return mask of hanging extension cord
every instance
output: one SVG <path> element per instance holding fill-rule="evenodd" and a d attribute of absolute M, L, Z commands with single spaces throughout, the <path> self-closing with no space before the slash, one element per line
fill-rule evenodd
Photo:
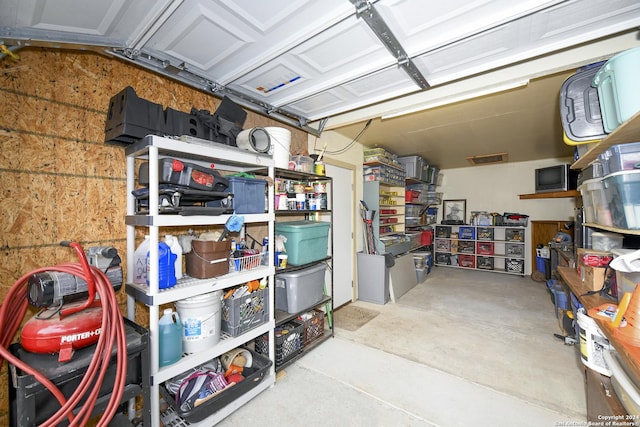
<path fill-rule="evenodd" d="M 44 268 L 33 271 L 19 278 L 10 289 L 0 308 L 0 356 L 28 374 L 32 375 L 51 392 L 61 405 L 60 409 L 40 426 L 53 427 L 67 419 L 70 427 L 86 425 L 90 418 L 112 357 L 112 350 L 116 345 L 116 372 L 110 399 L 97 425 L 103 427 L 108 425 L 120 405 L 126 381 L 127 365 L 127 354 L 126 333 L 114 290 L 106 275 L 100 270 L 88 264 L 85 254 L 79 243 L 73 242 L 61 242 L 62 246 L 69 246 L 76 250 L 81 263 L 68 263 L 49 268 Z M 26 364 L 12 354 L 8 349 L 24 317 L 28 307 L 27 292 L 27 284 L 31 275 L 47 271 L 55 271 L 72 274 L 86 281 L 89 287 L 93 286 L 102 304 L 102 320 L 101 333 L 95 347 L 94 355 L 80 383 L 72 395 L 67 399 L 53 383 L 33 367 Z M 81 402 L 82 406 L 74 416 L 74 412 Z"/>

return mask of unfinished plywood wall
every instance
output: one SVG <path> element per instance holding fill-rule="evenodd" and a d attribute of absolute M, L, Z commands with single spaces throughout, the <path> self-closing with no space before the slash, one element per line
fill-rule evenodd
<path fill-rule="evenodd" d="M 3 198 L 0 210 L 2 221 L 2 261 L 0 265 L 0 297 L 3 302 L 8 291 L 20 277 L 38 268 L 76 261 L 73 250 L 58 246 L 61 240 L 76 240 L 84 246 L 110 245 L 116 247 L 126 265 L 126 232 L 124 218 L 126 210 L 125 157 L 123 147 L 104 144 L 105 121 L 110 98 L 128 86 L 133 87 L 139 97 L 181 111 L 189 112 L 192 107 L 213 112 L 221 101 L 211 95 L 188 87 L 126 63 L 93 53 L 30 48 L 19 51 L 19 59 L 4 58 L 0 63 L 1 80 L 0 91 L 0 186 Z M 295 154 L 306 154 L 307 134 L 249 111 L 245 128 L 260 126 L 288 127 L 292 132 L 291 151 Z M 0 377 L 0 425 L 8 425 L 7 370 L 4 363 Z M 123 315 L 125 311 L 125 294 L 122 289 L 119 293 Z M 145 324 L 144 316 L 140 316 L 139 323 Z"/>

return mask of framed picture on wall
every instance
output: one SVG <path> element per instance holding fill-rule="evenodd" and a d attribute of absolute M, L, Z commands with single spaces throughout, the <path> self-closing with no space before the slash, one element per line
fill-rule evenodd
<path fill-rule="evenodd" d="M 461 199 L 457 200 L 443 200 L 443 217 L 442 224 L 451 224 L 456 225 L 465 223 L 466 213 L 466 199 Z"/>

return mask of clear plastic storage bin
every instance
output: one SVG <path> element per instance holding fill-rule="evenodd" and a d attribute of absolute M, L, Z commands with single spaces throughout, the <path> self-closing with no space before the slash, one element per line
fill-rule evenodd
<path fill-rule="evenodd" d="M 602 165 L 603 176 L 617 172 L 628 170 L 640 169 L 640 142 L 635 142 L 633 143 L 621 144 L 612 146 L 604 152 L 600 154 L 599 158 Z"/>
<path fill-rule="evenodd" d="M 624 171 L 609 175 L 603 180 L 605 190 L 610 197 L 611 203 L 611 210 L 612 226 L 624 229 L 640 229 L 640 170 L 633 171 Z"/>
<path fill-rule="evenodd" d="M 613 226 L 611 207 L 611 192 L 605 190 L 604 181 L 602 178 L 599 178 L 585 181 L 579 188 L 583 201 L 585 222 L 598 224 L 606 226 Z"/>

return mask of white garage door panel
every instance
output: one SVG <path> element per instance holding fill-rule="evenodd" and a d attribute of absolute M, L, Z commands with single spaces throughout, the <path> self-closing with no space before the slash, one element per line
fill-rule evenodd
<path fill-rule="evenodd" d="M 313 120 L 373 103 L 385 99 L 390 96 L 399 96 L 419 90 L 417 86 L 400 68 L 393 66 L 387 69 L 324 91 L 318 95 L 314 95 L 293 103 L 287 104 L 287 108 Z"/>
<path fill-rule="evenodd" d="M 387 23 L 407 52 L 409 56 L 414 56 L 499 25 L 545 7 L 559 3 L 564 0 L 532 0 L 524 1 L 502 0 L 454 0 L 443 2 L 432 2 L 428 7 L 424 7 L 424 0 L 390 0 L 380 2 L 376 6 Z"/>
<path fill-rule="evenodd" d="M 204 71 L 209 69 L 217 63 L 225 60 L 242 49 L 253 40 L 249 34 L 243 28 L 231 26 L 224 16 L 215 13 L 208 7 L 198 2 L 192 6 L 187 8 L 183 6 L 163 25 L 157 31 L 146 44 L 145 48 L 164 52 L 181 62 L 186 62 Z"/>
<path fill-rule="evenodd" d="M 159 14 L 171 1 L 140 0 L 135 2 L 123 0 L 114 1 L 92 0 L 58 0 L 54 1 L 38 0 L 21 0 L 15 4 L 3 5 L 0 21 L 2 25 L 39 30 L 49 33 L 54 32 L 69 33 L 83 35 L 104 36 L 106 40 L 118 41 L 117 45 L 121 45 L 123 40 L 131 42 L 142 30 L 147 22 Z"/>
<path fill-rule="evenodd" d="M 585 8 L 584 2 L 576 1 L 568 2 L 498 27 L 434 52 L 423 55 L 415 59 L 415 63 L 432 84 L 440 84 L 540 55 L 546 52 L 563 48 L 575 43 L 587 41 L 601 36 L 608 32 L 615 32 L 632 25 L 640 25 L 640 3 L 635 0 L 618 0 L 614 2 L 596 2 L 589 8 Z M 616 3 L 619 8 L 612 12 L 611 3 Z M 600 26 L 594 26 L 594 20 L 597 15 Z"/>
<path fill-rule="evenodd" d="M 353 17 L 346 20 L 261 67 L 232 83 L 241 87 L 247 92 L 255 91 L 255 95 L 265 96 L 272 105 L 280 106 L 354 79 L 363 74 L 370 73 L 380 68 L 395 63 L 394 59 L 369 28 L 362 20 Z M 273 75 L 276 68 L 289 72 L 273 82 Z M 288 84 L 291 77 L 298 77 L 294 85 Z"/>
<path fill-rule="evenodd" d="M 264 63 L 301 43 L 312 34 L 319 31 L 353 13 L 352 7 L 345 7 L 344 1 L 336 0 L 317 2 L 310 0 L 286 1 L 280 0 L 267 2 L 254 0 L 236 1 L 214 0 L 186 0 L 146 44 L 145 48 L 155 51 L 165 51 L 175 57 L 204 71 L 215 78 L 211 79 L 221 84 L 227 84 Z"/>

